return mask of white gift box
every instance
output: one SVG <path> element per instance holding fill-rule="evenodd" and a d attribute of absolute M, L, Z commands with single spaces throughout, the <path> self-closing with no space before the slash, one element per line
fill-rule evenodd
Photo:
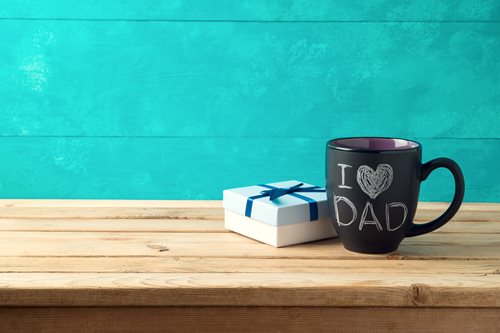
<path fill-rule="evenodd" d="M 225 227 L 230 230 L 276 247 L 280 247 L 334 237 L 336 233 L 332 224 L 329 219 L 326 194 L 322 188 L 306 189 L 315 186 L 304 183 L 299 187 L 300 181 L 288 181 L 223 190 L 223 206 L 225 210 Z M 296 187 L 302 189 L 296 192 L 284 194 L 274 200 L 270 200 L 270 196 L 260 193 L 275 188 L 286 190 L 292 187 Z"/>

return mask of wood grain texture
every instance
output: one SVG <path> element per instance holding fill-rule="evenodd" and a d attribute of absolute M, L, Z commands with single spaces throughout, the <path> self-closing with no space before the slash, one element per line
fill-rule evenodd
<path fill-rule="evenodd" d="M 55 256 L 98 257 L 147 256 L 175 257 L 182 256 L 209 257 L 241 257 L 251 253 L 254 258 L 314 258 L 318 259 L 353 258 L 374 258 L 387 259 L 388 255 L 376 256 L 357 254 L 345 250 L 337 239 L 326 240 L 280 249 L 270 249 L 269 246 L 233 233 L 142 233 L 138 232 L 127 234 L 123 233 L 93 232 L 23 232 L 10 231 L 0 245 L 0 250 L 3 256 Z M 450 234 L 442 233 L 426 235 L 418 238 L 411 238 L 404 240 L 395 255 L 408 259 L 440 259 L 444 258 L 465 259 L 497 259 L 500 243 L 499 234 Z M 63 243 L 54 242 L 54 238 L 59 240 Z"/>
<path fill-rule="evenodd" d="M 0 123 L 0 196 L 14 198 L 62 198 L 219 199 L 222 188 L 295 178 L 322 185 L 324 142 L 331 137 L 369 135 L 410 137 L 422 141 L 427 159 L 449 154 L 466 168 L 467 201 L 500 201 L 500 180 L 494 166 L 498 164 L 500 119 L 497 115 L 499 96 L 500 5 L 495 0 L 455 0 L 437 4 L 431 0 L 412 2 L 390 1 L 343 1 L 278 0 L 274 1 L 186 0 L 160 2 L 151 0 L 89 1 L 68 5 L 60 0 L 43 1 L 15 0 L 0 8 L 0 60 L 3 69 L 0 83 L 2 119 Z M 441 176 L 422 193 L 422 200 L 448 201 L 446 180 Z"/>
<path fill-rule="evenodd" d="M 159 233 L 170 232 L 197 233 L 195 232 L 212 233 L 218 232 L 227 233 L 232 232 L 223 227 L 222 218 L 216 219 L 192 219 L 180 218 L 168 219 L 160 217 L 154 219 L 149 217 L 142 219 L 128 218 L 124 221 L 121 219 L 90 219 L 41 218 L 43 219 L 23 218 L 23 224 L 18 223 L 18 220 L 10 218 L 0 218 L 0 230 L 7 231 L 31 231 L 41 232 L 45 231 L 56 232 L 79 231 L 125 233 L 146 232 L 150 233 L 155 232 Z M 439 233 L 463 233 L 490 234 L 500 233 L 500 229 L 496 225 L 489 222 L 480 221 L 472 222 L 464 222 L 457 218 L 449 224 L 434 232 Z M 467 215 L 464 214 L 459 217 L 462 218 Z M 423 222 L 419 218 L 416 222 Z"/>
<path fill-rule="evenodd" d="M 500 204 L 465 204 L 457 219 L 437 232 L 405 240 L 398 251 L 387 255 L 363 255 L 345 251 L 338 240 L 327 240 L 277 249 L 223 230 L 221 202 L 215 201 L 164 201 L 116 200 L 94 201 L 48 200 L 0 200 L 0 331 L 17 332 L 89 331 L 124 332 L 151 331 L 193 332 L 250 331 L 325 332 L 333 330 L 357 332 L 394 330 L 400 332 L 445 331 L 449 330 L 495 332 L 500 328 Z M 446 203 L 420 203 L 419 218 L 427 219 L 445 209 Z"/>
<path fill-rule="evenodd" d="M 208 241 L 197 245 L 174 240 L 166 241 L 155 233 L 157 237 L 150 240 L 136 240 L 137 243 L 117 242 L 124 239 L 119 236 L 112 235 L 107 241 L 97 241 L 77 239 L 65 239 L 76 243 L 57 246 L 48 239 L 38 241 L 28 246 L 25 251 L 20 248 L 5 251 L 5 256 L 24 256 L 43 257 L 47 256 L 66 257 L 105 257 L 109 258 L 125 256 L 175 258 L 180 256 L 199 257 L 241 257 L 251 252 L 253 257 L 261 259 L 274 258 L 330 259 L 354 259 L 358 258 L 371 259 L 394 259 L 412 260 L 445 259 L 468 260 L 497 259 L 498 244 L 483 245 L 471 244 L 462 245 L 454 242 L 441 242 L 437 240 L 429 241 L 422 245 L 403 243 L 399 250 L 390 255 L 372 257 L 365 255 L 357 255 L 343 249 L 342 245 L 337 241 L 324 241 L 299 247 L 288 247 L 286 251 L 274 252 L 250 239 L 242 239 L 239 235 L 229 234 L 232 244 L 218 247 L 219 243 L 216 239 L 228 241 L 228 237 L 212 237 L 212 241 Z M 28 237 L 14 237 L 16 241 L 30 242 Z M 61 233 L 47 235 L 54 239 L 60 238 Z M 112 248 L 102 249 L 94 249 L 95 246 L 109 246 Z M 239 240 L 243 244 L 234 244 Z M 58 254 L 51 254 L 56 250 Z M 6 244 L 12 245 L 13 241 Z M 40 246 L 47 246 L 41 249 Z M 115 238 L 115 243 L 111 242 Z"/>
<path fill-rule="evenodd" d="M 46 0 L 43 4 L 26 0 L 11 1 L 0 12 L 2 18 L 58 19 L 111 20 L 198 20 L 206 21 L 219 20 L 244 21 L 396 21 L 401 20 L 408 21 L 465 21 L 476 20 L 487 21 L 500 19 L 500 5 L 495 0 L 450 0 L 437 4 L 431 0 L 423 0 L 412 2 L 388 0 L 378 1 L 360 1 L 338 0 L 333 2 L 326 0 L 317 1 L 309 0 L 258 0 L 248 1 L 216 0 L 209 1 L 199 0 L 166 1 L 142 0 L 87 1 L 75 3 L 69 6 L 63 0 Z"/>
<path fill-rule="evenodd" d="M 404 240 L 397 252 L 384 255 L 364 255 L 345 251 L 338 239 L 327 240 L 277 249 L 236 234 L 221 230 L 221 202 L 139 201 L 1 200 L 0 205 L 1 216 L 13 211 L 19 216 L 0 217 L 0 300 L 4 306 L 204 306 L 212 305 L 225 306 L 377 306 L 408 307 L 500 307 L 500 259 L 498 249 L 500 245 L 500 206 L 493 204 L 465 204 L 459 220 L 434 233 Z M 420 203 L 420 214 L 437 214 L 445 208 L 445 203 Z M 35 210 L 46 208 L 37 219 L 23 217 L 22 209 Z M 484 221 L 467 221 L 467 216 L 482 214 Z M 140 208 L 142 219 L 123 217 L 128 213 L 136 215 Z M 70 220 L 63 213 L 71 211 L 74 217 Z M 180 227 L 180 221 L 193 228 Z M 83 222 L 78 228 L 64 226 L 73 225 Z M 95 219 L 100 210 L 105 216 Z M 37 229 L 39 223 L 46 227 Z"/>
<path fill-rule="evenodd" d="M 394 254 L 390 257 L 378 257 L 374 258 L 353 256 L 349 258 L 336 257 L 323 259 L 307 258 L 256 258 L 243 255 L 239 257 L 183 256 L 170 257 L 166 256 L 33 256 L 26 255 L 8 257 L 4 256 L 0 257 L 0 273 L 28 273 L 32 272 L 51 273 L 205 273 L 328 273 L 336 274 L 341 273 L 361 274 L 372 273 L 420 274 L 431 271 L 429 274 L 500 274 L 500 262 L 496 259 L 482 260 L 442 258 L 437 260 L 431 258 L 405 258 Z"/>
<path fill-rule="evenodd" d="M 224 216 L 222 201 L 214 200 L 192 200 L 188 201 L 178 200 L 67 200 L 37 199 L 33 200 L 25 199 L 0 199 L 0 217 L 4 223 L 10 223 L 8 218 L 23 218 L 24 222 L 30 219 L 84 219 L 91 223 L 97 219 L 116 219 L 120 220 L 147 219 L 163 220 L 168 219 L 189 221 L 198 219 L 209 220 L 222 220 Z M 453 220 L 462 222 L 479 221 L 494 221 L 500 209 L 499 204 L 485 203 L 463 203 Z M 415 219 L 420 222 L 435 218 L 448 207 L 450 203 L 424 202 L 419 202 Z"/>
<path fill-rule="evenodd" d="M 333 332 L 385 332 L 390 331 L 419 333 L 424 332 L 447 332 L 451 331 L 492 333 L 500 330 L 500 314 L 498 309 L 416 308 L 347 308 L 325 307 L 106 307 L 73 307 L 27 308 L 14 307 L 0 309 L 0 330 L 16 333 L 37 331 L 41 333 L 58 331 L 85 332 L 136 332 L 140 331 L 155 332 L 247 332 Z"/>
<path fill-rule="evenodd" d="M 118 231 L 115 226 L 123 227 L 131 231 L 138 231 L 133 223 L 141 223 L 141 232 L 154 230 L 148 227 L 154 225 L 156 230 L 163 225 L 172 227 L 163 231 L 173 231 L 175 227 L 187 231 L 194 230 L 204 224 L 212 226 L 220 232 L 220 224 L 224 217 L 224 213 L 221 201 L 182 201 L 170 200 L 166 201 L 156 200 L 55 200 L 0 199 L 0 230 L 29 230 L 33 231 L 42 230 L 62 231 L 66 230 L 75 230 L 80 225 L 85 225 L 86 231 Z M 458 222 L 466 222 L 467 227 L 476 228 L 480 226 L 484 232 L 494 232 L 494 225 L 478 222 L 500 222 L 496 220 L 500 209 L 497 204 L 477 203 L 463 203 L 460 209 L 451 221 Z M 445 211 L 449 204 L 443 203 L 419 202 L 415 218 L 416 223 L 426 222 L 435 218 Z M 453 225 L 451 232 L 456 232 L 465 226 Z M 448 230 L 450 223 L 437 232 Z M 17 218 L 23 218 L 23 225 L 17 223 Z M 102 223 L 104 219 L 114 219 L 109 223 Z M 197 223 L 187 228 L 192 220 Z M 92 230 L 92 224 L 99 230 Z"/>
<path fill-rule="evenodd" d="M 497 61 L 500 48 L 500 23 L 313 23 L 149 22 L 24 21 L 0 20 L 0 57 L 3 67 L 0 89 L 3 93 L 0 105 L 4 121 L 0 122 L 0 135 L 12 136 L 225 137 L 283 137 L 320 138 L 325 141 L 331 137 L 373 135 L 425 138 L 499 138 L 500 119 L 497 115 L 498 105 L 500 68 Z M 181 154 L 184 147 L 180 146 L 175 152 Z M 216 152 L 219 157 L 224 155 L 222 150 Z"/>
<path fill-rule="evenodd" d="M 223 189 L 288 179 L 297 179 L 313 184 L 324 185 L 324 154 L 326 138 L 205 138 L 201 140 L 190 138 L 68 138 L 13 137 L 0 139 L 0 148 L 5 159 L 0 165 L 2 177 L 0 184 L 0 198 L 80 198 L 177 199 L 181 198 L 208 199 L 221 198 Z M 424 161 L 443 156 L 455 159 L 462 167 L 466 182 L 466 201 L 500 200 L 500 175 L 493 160 L 499 156 L 500 140 L 487 139 L 422 139 Z M 421 186 L 420 200 L 450 201 L 453 190 L 452 176 L 445 170 L 437 170 Z"/>
<path fill-rule="evenodd" d="M 2 306 L 217 306 L 380 306 L 405 307 L 500 307 L 500 274 L 467 274 L 443 273 L 438 276 L 426 274 L 378 273 L 369 274 L 349 273 L 262 273 L 3 273 L 0 277 L 0 297 Z"/>

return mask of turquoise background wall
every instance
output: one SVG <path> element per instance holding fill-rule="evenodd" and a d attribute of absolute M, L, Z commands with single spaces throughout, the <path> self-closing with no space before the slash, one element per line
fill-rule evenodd
<path fill-rule="evenodd" d="M 466 178 L 466 201 L 500 201 L 500 2 L 495 0 L 401 1 L 256 0 L 252 1 L 214 0 L 111 0 L 107 1 L 17 0 L 2 4 L 0 11 L 0 197 L 10 198 L 219 199 L 224 188 L 291 179 L 324 185 L 324 152 L 326 139 L 343 136 L 373 135 L 407 137 L 422 142 L 425 160 L 441 156 L 453 157 L 462 167 Z M 437 171 L 423 186 L 421 200 L 449 200 L 452 195 L 452 177 L 445 171 Z"/>

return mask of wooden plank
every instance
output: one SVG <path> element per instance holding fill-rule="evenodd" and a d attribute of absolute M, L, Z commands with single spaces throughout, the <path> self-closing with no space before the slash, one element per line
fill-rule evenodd
<path fill-rule="evenodd" d="M 277 249 L 270 246 L 234 233 L 130 233 L 86 232 L 82 233 L 64 232 L 25 232 L 10 231 L 1 233 L 3 239 L 0 245 L 0 253 L 4 256 L 42 256 L 63 257 L 72 256 L 83 257 L 150 256 L 173 257 L 187 256 L 206 257 L 241 257 L 264 258 L 300 258 L 333 259 L 363 258 L 382 259 L 392 258 L 401 259 L 499 259 L 498 247 L 500 242 L 498 234 L 484 235 L 486 234 L 434 233 L 404 240 L 397 251 L 390 254 L 380 255 L 367 255 L 355 253 L 345 250 L 338 239 L 331 239 Z"/>
<path fill-rule="evenodd" d="M 218 200 L 79 200 L 57 199 L 0 199 L 0 209 L 15 208 L 54 208 L 58 209 L 62 208 L 83 209 L 91 210 L 105 208 L 116 208 L 125 209 L 134 208 L 151 209 L 149 208 L 188 209 L 216 208 L 218 209 L 222 208 L 222 202 Z M 500 204 L 477 203 L 473 204 L 464 204 L 464 207 L 475 210 L 500 211 Z M 437 209 L 446 208 L 445 203 L 420 203 L 424 209 Z"/>
<path fill-rule="evenodd" d="M 205 208 L 209 208 L 222 209 L 222 202 L 219 200 L 79 200 L 57 199 L 0 199 L 0 209 L 5 209 L 20 208 L 24 209 L 31 208 L 55 208 L 59 209 L 66 208 L 87 210 L 87 211 L 104 208 L 118 208 L 122 209 L 137 208 L 149 209 L 152 208 L 164 208 L 173 209 L 182 208 L 187 210 Z M 476 212 L 500 212 L 500 203 L 470 203 L 464 202 L 459 211 Z M 448 203 L 442 202 L 425 202 L 419 202 L 418 208 L 423 211 L 443 211 L 448 207 Z"/>
<path fill-rule="evenodd" d="M 492 234 L 496 234 L 500 233 L 500 229 L 499 231 L 496 226 L 500 225 L 500 217 L 499 221 L 483 222 L 462 222 L 459 220 L 453 220 L 446 225 L 433 232 L 436 233 L 457 233 Z"/>
<path fill-rule="evenodd" d="M 496 212 L 492 212 L 480 211 L 477 212 L 460 210 L 450 222 L 475 222 L 473 221 L 482 222 L 496 222 L 500 221 L 500 213 Z M 418 223 L 431 221 L 441 215 L 445 210 L 445 209 L 438 211 L 430 211 L 419 209 L 416 215 L 415 222 Z"/>
<path fill-rule="evenodd" d="M 212 220 L 221 221 L 224 217 L 222 201 L 214 200 L 210 201 L 192 200 L 54 200 L 37 199 L 33 200 L 0 199 L 0 218 L 7 223 L 12 219 L 22 219 L 26 221 L 32 219 L 90 219 L 95 222 L 101 219 L 125 219 L 124 223 L 140 219 L 181 220 L 185 221 L 194 220 Z M 452 221 L 457 222 L 484 221 L 493 222 L 500 222 L 500 204 L 474 203 L 464 203 Z M 449 203 L 436 203 L 420 202 L 415 217 L 416 222 L 423 222 L 438 217 L 447 207 Z"/>
<path fill-rule="evenodd" d="M 68 7 L 63 0 L 45 0 L 43 5 L 26 0 L 12 1 L 1 10 L 1 18 L 59 19 L 112 20 L 198 20 L 206 21 L 221 20 L 252 21 L 369 21 L 471 21 L 494 21 L 500 19 L 500 7 L 496 1 L 478 1 L 450 0 L 437 5 L 431 0 L 422 0 L 417 3 L 410 2 L 384 1 L 365 1 L 360 3 L 347 0 L 327 1 L 294 0 L 290 1 L 282 0 L 267 1 L 263 0 L 255 0 L 249 5 L 229 0 L 213 0 L 209 2 L 201 0 L 186 0 L 171 2 L 160 2 L 152 0 L 135 1 L 135 0 L 80 2 Z"/>
<path fill-rule="evenodd" d="M 208 201 L 195 200 L 191 201 L 159 200 L 41 200 L 10 200 L 0 200 L 0 218 L 45 218 L 58 219 L 62 218 L 79 219 L 124 219 L 128 220 L 139 219 L 167 219 L 188 221 L 191 220 L 221 220 L 224 215 L 221 201 Z"/>
<path fill-rule="evenodd" d="M 70 307 L 30 308 L 10 307 L 0 309 L 0 330 L 8 332 L 75 332 L 103 331 L 110 332 L 136 332 L 140 331 L 157 332 L 229 332 L 332 332 L 332 330 L 350 332 L 385 332 L 390 331 L 419 333 L 424 332 L 474 332 L 491 333 L 500 331 L 500 313 L 498 308 L 483 309 L 465 308 L 371 308 L 305 307 L 107 307 Z"/>
<path fill-rule="evenodd" d="M 0 107 L 4 119 L 0 124 L 0 134 L 4 136 L 85 136 L 112 136 L 115 144 L 125 137 L 231 137 L 223 144 L 239 155 L 246 150 L 231 140 L 235 137 L 262 138 L 257 146 L 259 154 L 269 146 L 269 137 L 320 138 L 322 151 L 328 138 L 355 135 L 390 135 L 417 138 L 499 138 L 498 95 L 497 87 L 500 69 L 497 65 L 497 56 L 500 45 L 500 23 L 295 23 L 181 22 L 125 22 L 0 20 L 0 47 L 3 51 Z M 84 143 L 64 144 L 64 138 L 50 143 L 52 154 L 47 155 L 43 143 L 36 146 L 25 157 L 41 148 L 45 161 L 54 163 L 63 169 L 83 172 L 92 169 L 85 162 L 88 153 Z M 155 146 L 155 140 L 141 142 L 145 146 L 153 145 L 156 155 L 142 164 L 170 157 L 179 160 L 190 159 L 185 144 L 165 149 Z M 487 169 L 495 149 L 473 144 L 474 154 L 470 160 Z M 222 150 L 213 154 L 217 146 L 203 140 L 189 139 L 195 147 L 197 161 L 203 163 L 199 155 L 208 148 L 213 156 L 225 156 Z M 280 154 L 259 155 L 258 162 L 272 156 L 275 168 L 282 169 L 281 161 L 291 162 L 275 156 L 288 156 L 286 144 L 280 144 Z M 466 153 L 471 148 L 470 143 L 454 142 L 438 152 Z M 131 151 L 118 160 L 121 168 L 133 161 L 136 153 L 131 145 L 126 145 Z M 308 142 L 289 143 L 295 153 L 313 148 Z M 114 159 L 125 153 L 102 147 Z M 317 4 L 299 7 L 317 11 Z M 43 6 L 28 5 L 24 8 L 46 8 L 45 1 Z M 404 5 L 390 3 L 386 7 L 397 8 Z M 436 6 L 432 4 L 425 13 L 429 15 Z M 139 180 L 152 181 L 144 173 Z M 375 126 L 372 118 L 371 114 L 378 114 Z M 489 163 L 478 163 L 476 155 Z M 290 132 L 290 128 L 300 128 L 301 132 Z M 482 4 L 478 8 L 485 10 L 489 5 Z M 11 151 L 5 156 L 16 157 Z M 305 171 L 296 175 L 311 175 Z M 76 160 L 67 154 L 77 155 Z"/>
<path fill-rule="evenodd" d="M 154 244 L 158 245 L 162 244 L 169 247 L 172 252 L 177 248 L 182 249 L 202 250 L 203 247 L 208 247 L 207 251 L 227 251 L 232 253 L 239 252 L 243 253 L 245 248 L 257 250 L 261 253 L 273 253 L 292 254 L 320 252 L 340 244 L 339 240 L 335 238 L 280 248 L 275 248 L 235 233 L 185 233 L 181 232 L 171 233 L 150 233 L 146 232 L 124 233 L 102 232 L 51 232 L 7 231 L 2 233 L 5 239 L 0 243 L 1 254 L 6 255 L 19 255 L 21 250 L 25 253 L 29 252 L 50 255 L 57 255 L 60 244 L 54 243 L 53 239 L 57 238 L 65 246 L 69 252 L 64 254 L 82 254 L 86 252 L 81 250 L 91 246 L 91 254 L 112 254 L 122 250 L 129 254 L 136 250 L 136 255 L 151 254 L 151 251 L 144 252 L 148 245 Z M 431 233 L 426 235 L 404 239 L 402 245 L 415 246 L 451 246 L 455 244 L 465 247 L 477 248 L 500 245 L 500 237 L 496 234 Z M 500 224 L 495 223 L 496 229 L 500 228 Z M 22 247 L 16 246 L 22 243 Z"/>
<path fill-rule="evenodd" d="M 60 232 L 61 231 L 66 232 L 70 231 L 75 232 L 102 232 L 125 233 L 143 232 L 172 233 L 179 232 L 190 233 L 207 233 L 224 232 L 228 233 L 232 231 L 225 228 L 223 220 L 173 219 L 158 219 L 154 218 L 138 219 L 66 219 L 62 218 L 58 219 L 45 218 L 39 219 L 23 219 L 0 218 L 0 231 Z M 491 234 L 500 233 L 500 216 L 496 221 L 488 222 L 461 222 L 461 220 L 455 220 L 434 232 L 435 233 L 460 233 Z"/>
<path fill-rule="evenodd" d="M 180 219 L 176 218 L 172 219 L 155 218 L 137 219 L 116 219 L 112 218 L 106 219 L 53 219 L 49 218 L 37 219 L 9 219 L 0 218 L 0 231 L 34 231 L 39 232 L 50 231 L 54 232 L 61 231 L 84 232 L 112 232 L 116 233 L 145 232 L 155 232 L 162 233 L 169 232 L 200 233 L 223 232 L 231 232 L 224 228 L 224 224 L 223 220 L 194 219 Z M 496 232 L 495 228 L 489 228 L 489 223 L 483 222 L 475 222 L 470 224 L 472 228 L 462 231 L 466 232 L 473 230 L 488 232 Z M 483 223 L 482 227 L 474 225 Z"/>
<path fill-rule="evenodd" d="M 334 275 L 327 273 L 221 273 L 80 273 L 1 273 L 0 278 L 0 304 L 4 306 L 196 306 L 210 305 L 233 306 L 343 306 L 478 307 L 500 307 L 500 274 L 411 274 L 363 274 L 362 280 L 358 273 L 338 273 Z"/>
<path fill-rule="evenodd" d="M 235 234 L 209 229 L 223 222 L 215 218 L 222 210 L 218 201 L 199 204 L 195 202 L 87 201 L 20 201 L 0 200 L 0 211 L 46 208 L 46 214 L 54 214 L 61 209 L 79 215 L 80 219 L 59 219 L 41 218 L 33 220 L 21 218 L 0 219 L 0 225 L 14 228 L 16 223 L 27 228 L 22 231 L 4 230 L 0 234 L 0 305 L 7 306 L 228 306 L 314 306 L 471 307 L 500 308 L 500 256 L 498 252 L 500 222 L 469 222 L 451 223 L 438 232 L 405 240 L 397 252 L 386 255 L 363 255 L 345 251 L 338 240 L 328 240 L 279 249 L 271 247 Z M 465 204 L 463 212 L 467 214 L 485 214 L 491 221 L 499 215 L 498 205 L 479 205 Z M 123 214 L 127 208 L 139 211 L 143 208 L 145 217 L 150 209 L 155 212 L 150 218 L 125 220 L 111 217 Z M 134 232 L 91 231 L 101 225 L 114 224 L 130 227 Z M 423 204 L 419 207 L 425 213 L 439 213 L 445 204 Z M 91 220 L 85 213 L 101 210 L 107 212 L 109 219 Z M 199 226 L 198 232 L 184 232 L 182 223 Z M 79 221 L 83 223 L 80 229 L 56 230 L 67 225 L 78 225 Z M 158 211 L 173 216 L 168 220 L 155 218 Z M 43 231 L 28 230 L 39 224 L 48 229 Z M 203 210 L 209 211 L 212 217 L 205 221 Z M 191 219 L 200 205 L 198 221 Z M 140 232 L 142 224 L 154 232 Z M 171 232 L 161 232 L 162 227 Z"/>
<path fill-rule="evenodd" d="M 463 203 L 460 209 L 461 212 L 467 211 L 468 212 L 500 212 L 500 203 Z M 440 211 L 444 211 L 448 207 L 448 203 L 440 202 L 419 202 L 418 208 L 425 211 L 429 211 L 433 210 Z"/>
<path fill-rule="evenodd" d="M 174 223 L 180 227 L 184 223 L 200 224 L 214 225 L 221 224 L 224 218 L 222 209 L 203 208 L 197 209 L 174 209 L 158 207 L 144 208 L 125 207 L 121 208 L 106 207 L 100 208 L 83 207 L 79 208 L 59 208 L 14 207 L 10 208 L 0 208 L 0 220 L 6 228 L 11 223 L 21 228 L 25 225 L 33 224 L 36 230 L 36 225 L 52 223 L 56 225 L 66 226 L 62 228 L 71 228 L 70 223 L 77 222 L 82 225 L 101 224 L 101 228 L 111 227 L 122 224 L 145 223 L 145 226 L 163 223 Z M 471 223 L 478 222 L 477 226 L 486 225 L 490 222 L 500 222 L 500 212 L 477 212 L 459 211 L 448 225 L 454 225 L 458 222 L 473 226 Z M 415 223 L 424 223 L 436 218 L 443 212 L 418 210 L 415 219 Z"/>
<path fill-rule="evenodd" d="M 236 273 L 329 273 L 333 275 L 340 273 L 346 273 L 359 274 L 358 281 L 362 279 L 362 274 L 387 273 L 404 275 L 405 274 L 500 274 L 500 259 L 492 260 L 399 260 L 395 258 L 391 260 L 378 260 L 358 258 L 344 259 L 314 259 L 276 258 L 266 259 L 222 257 L 90 257 L 46 257 L 20 256 L 18 257 L 0 257 L 0 273 L 73 273 L 77 272 L 96 273 Z"/>
<path fill-rule="evenodd" d="M 130 220 L 141 219 L 186 220 L 215 220 L 220 221 L 223 216 L 223 212 L 221 209 L 205 208 L 191 209 L 191 210 L 180 208 L 164 208 L 160 207 L 152 208 L 128 207 L 118 208 L 111 207 L 105 208 L 60 208 L 34 207 L 32 208 L 14 208 L 2 209 L 1 218 L 45 218 L 58 219 L 62 218 L 79 219 L 113 219 Z"/>
<path fill-rule="evenodd" d="M 452 220 L 452 222 L 469 222 L 474 221 L 497 222 L 500 218 L 500 204 L 463 203 L 459 211 Z M 440 203 L 420 202 L 418 206 L 415 218 L 415 222 L 427 222 L 436 218 L 448 208 L 449 203 Z"/>
<path fill-rule="evenodd" d="M 0 172 L 2 176 L 2 197 L 7 198 L 52 198 L 56 197 L 116 199 L 123 198 L 138 199 L 177 198 L 196 199 L 221 199 L 223 189 L 280 180 L 292 179 L 301 175 L 304 181 L 320 185 L 324 183 L 324 161 L 325 139 L 293 138 L 210 138 L 199 140 L 184 138 L 19 138 L 0 138 L 0 148 L 9 159 L 0 164 Z M 459 140 L 437 139 L 421 141 L 424 146 L 424 161 L 444 154 L 456 160 L 462 166 L 467 182 L 466 201 L 491 201 L 500 200 L 500 184 L 490 152 L 500 150 L 500 140 Z M 422 186 L 420 200 L 449 200 L 453 190 L 452 178 L 446 170 L 438 170 Z M 39 217 L 36 212 L 43 214 L 48 208 L 29 209 L 21 215 L 28 217 Z M 121 217 L 141 218 L 141 208 L 135 216 L 124 213 Z M 242 151 L 256 152 L 260 158 L 255 158 L 255 153 L 242 155 Z M 273 165 L 261 162 L 273 159 Z M 63 217 L 77 217 L 72 213 Z M 107 215 L 95 215 L 91 217 L 107 217 Z M 159 211 L 158 216 L 168 218 Z M 158 154 L 163 151 L 170 154 Z M 68 210 L 64 209 L 58 215 Z"/>

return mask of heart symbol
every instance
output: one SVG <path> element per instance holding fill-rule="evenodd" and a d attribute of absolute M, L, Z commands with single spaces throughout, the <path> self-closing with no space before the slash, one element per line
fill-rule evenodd
<path fill-rule="evenodd" d="M 375 172 L 370 166 L 364 165 L 360 166 L 357 171 L 357 181 L 361 189 L 372 199 L 374 199 L 391 185 L 393 177 L 393 170 L 391 166 L 387 164 L 379 164 Z"/>

